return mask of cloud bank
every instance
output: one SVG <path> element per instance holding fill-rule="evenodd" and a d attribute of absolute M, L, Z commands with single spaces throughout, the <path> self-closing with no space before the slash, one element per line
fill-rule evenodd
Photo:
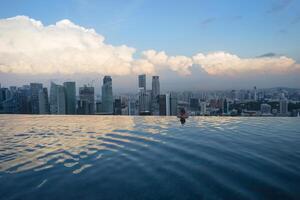
<path fill-rule="evenodd" d="M 171 70 L 183 76 L 187 76 L 191 74 L 192 66 L 196 66 L 200 69 L 210 75 L 226 75 L 230 76 L 244 74 L 249 72 L 256 73 L 276 73 L 274 74 L 290 73 L 300 70 L 300 66 L 293 59 L 286 56 L 268 56 L 252 58 L 240 58 L 239 56 L 225 52 L 214 52 L 206 54 L 199 53 L 191 57 L 180 55 L 169 55 L 163 51 L 148 50 L 141 52 L 140 58 L 135 58 L 136 49 L 127 45 L 115 46 L 105 43 L 105 38 L 94 30 L 85 28 L 75 24 L 68 20 L 62 20 L 53 25 L 45 26 L 39 21 L 30 18 L 26 16 L 18 16 L 0 20 L 0 73 L 31 74 L 81 74 L 88 73 L 107 74 L 121 76 L 144 73 L 149 74 L 153 74 L 158 73 L 162 70 Z"/>

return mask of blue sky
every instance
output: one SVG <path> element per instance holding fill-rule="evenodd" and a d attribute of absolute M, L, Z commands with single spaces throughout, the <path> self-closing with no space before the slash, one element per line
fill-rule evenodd
<path fill-rule="evenodd" d="M 252 57 L 271 52 L 290 56 L 300 62 L 300 0 L 253 0 L 249 1 L 243 0 L 188 0 L 182 1 L 160 0 L 108 0 L 104 1 L 88 0 L 53 0 L 49 1 L 31 0 L 1 0 L 0 18 L 12 17 L 18 15 L 26 15 L 32 18 L 42 21 L 45 25 L 54 23 L 62 19 L 69 19 L 73 22 L 82 26 L 93 28 L 99 33 L 105 36 L 107 42 L 114 45 L 124 44 L 135 47 L 139 50 L 153 49 L 165 51 L 172 55 L 181 54 L 189 56 L 199 52 L 225 51 L 236 54 L 242 57 Z"/>

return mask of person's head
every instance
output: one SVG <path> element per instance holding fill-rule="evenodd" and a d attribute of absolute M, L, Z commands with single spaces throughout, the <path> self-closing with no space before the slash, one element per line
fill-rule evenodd
<path fill-rule="evenodd" d="M 180 121 L 182 125 L 186 123 L 185 122 L 186 120 L 184 118 L 180 118 Z"/>

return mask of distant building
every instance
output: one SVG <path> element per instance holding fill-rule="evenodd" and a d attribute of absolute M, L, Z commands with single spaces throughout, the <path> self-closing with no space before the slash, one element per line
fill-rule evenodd
<path fill-rule="evenodd" d="M 281 101 L 280 99 L 280 115 L 284 115 L 282 116 L 288 115 L 288 101 L 286 99 L 282 99 Z"/>
<path fill-rule="evenodd" d="M 79 97 L 80 101 L 79 105 L 81 106 L 80 111 L 81 109 L 81 113 L 79 114 L 87 114 L 92 115 L 90 114 L 95 114 L 95 100 L 94 87 L 90 87 L 85 85 L 84 87 L 80 87 L 79 90 Z"/>
<path fill-rule="evenodd" d="M 102 102 L 100 101 L 96 101 L 96 113 L 101 113 L 102 111 Z"/>
<path fill-rule="evenodd" d="M 139 88 L 139 114 L 141 115 L 150 114 L 151 112 L 150 106 L 151 102 L 151 90 L 149 90 L 147 91 L 142 88 Z"/>
<path fill-rule="evenodd" d="M 128 115 L 136 115 L 137 113 L 136 108 L 136 104 L 135 100 L 129 100 L 128 103 Z"/>
<path fill-rule="evenodd" d="M 206 102 L 200 102 L 200 113 L 201 115 L 205 115 L 207 112 L 207 108 L 206 110 L 207 105 Z"/>
<path fill-rule="evenodd" d="M 106 76 L 103 78 L 102 93 L 102 112 L 108 114 L 113 114 L 114 110 L 113 109 L 113 99 L 112 82 L 112 78 L 110 76 Z"/>
<path fill-rule="evenodd" d="M 115 99 L 114 104 L 114 115 L 121 115 L 122 113 L 122 108 L 121 99 Z"/>
<path fill-rule="evenodd" d="M 65 90 L 66 100 L 66 114 L 68 114 L 72 115 L 76 114 L 76 86 L 75 82 L 64 82 L 63 85 Z"/>
<path fill-rule="evenodd" d="M 66 106 L 65 99 L 66 101 L 65 95 L 65 91 L 63 86 L 62 85 L 58 85 L 52 82 L 51 81 L 50 92 L 50 110 L 51 114 L 66 114 Z"/>
<path fill-rule="evenodd" d="M 39 92 L 43 89 L 43 85 L 40 83 L 30 83 L 31 97 L 31 104 L 32 114 L 37 114 L 41 113 L 39 111 Z"/>
<path fill-rule="evenodd" d="M 139 75 L 138 78 L 138 84 L 139 88 L 144 88 L 142 89 L 146 90 L 146 76 L 144 73 L 143 75 Z"/>
<path fill-rule="evenodd" d="M 190 98 L 190 111 L 194 111 L 195 112 L 199 111 L 199 99 L 197 98 Z"/>
<path fill-rule="evenodd" d="M 50 114 L 50 110 L 48 98 L 48 92 L 47 88 L 43 88 L 43 89 L 39 91 L 39 114 Z"/>
<path fill-rule="evenodd" d="M 222 114 L 229 114 L 229 103 L 227 99 L 226 98 L 222 100 Z"/>
<path fill-rule="evenodd" d="M 159 76 L 152 76 L 152 97 L 155 98 L 159 95 L 160 95 L 160 87 Z"/>
<path fill-rule="evenodd" d="M 158 97 L 160 94 L 160 89 L 159 76 L 152 76 L 152 90 L 151 99 L 151 103 L 150 108 L 151 106 L 151 111 L 152 115 L 159 115 L 159 110 Z"/>
<path fill-rule="evenodd" d="M 167 115 L 167 111 L 166 113 L 167 108 L 165 107 L 167 107 L 166 100 L 167 99 L 165 94 L 163 95 L 159 95 L 159 115 L 161 116 L 165 116 Z"/>
<path fill-rule="evenodd" d="M 266 116 L 272 115 L 271 112 L 271 105 L 267 104 L 261 104 L 260 111 L 261 111 L 261 115 Z"/>
<path fill-rule="evenodd" d="M 171 93 L 170 96 L 170 115 L 173 116 L 177 116 L 178 106 L 178 102 L 177 97 L 176 95 Z"/>

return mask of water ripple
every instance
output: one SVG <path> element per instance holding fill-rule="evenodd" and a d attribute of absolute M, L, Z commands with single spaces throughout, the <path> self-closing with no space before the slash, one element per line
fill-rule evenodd
<path fill-rule="evenodd" d="M 210 117 L 190 117 L 183 127 L 176 117 L 156 117 L 78 116 L 41 116 L 19 115 L 0 115 L 0 128 L 0 199 L 38 199 L 43 195 L 50 199 L 94 199 L 100 196 L 104 199 L 237 199 L 300 199 L 299 187 L 300 183 L 300 123 L 298 118 L 252 118 Z"/>

